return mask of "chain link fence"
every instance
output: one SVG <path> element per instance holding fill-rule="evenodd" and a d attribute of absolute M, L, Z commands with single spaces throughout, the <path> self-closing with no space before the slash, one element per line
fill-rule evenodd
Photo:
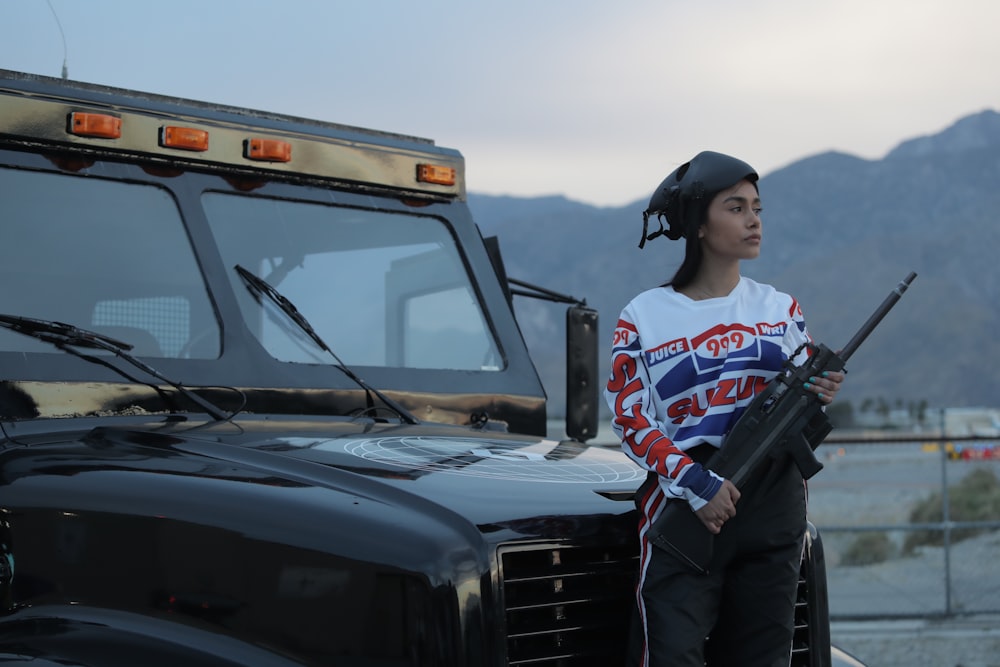
<path fill-rule="evenodd" d="M 829 439 L 816 451 L 825 468 L 809 481 L 809 515 L 822 536 L 827 564 L 831 617 L 834 621 L 917 617 L 928 618 L 1000 613 L 1000 446 L 996 438 L 966 437 L 959 438 L 910 436 L 906 439 L 887 438 Z"/>

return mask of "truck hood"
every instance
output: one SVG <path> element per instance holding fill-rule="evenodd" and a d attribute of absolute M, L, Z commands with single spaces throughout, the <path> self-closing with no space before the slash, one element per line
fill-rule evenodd
<path fill-rule="evenodd" d="M 244 426 L 241 434 L 165 436 L 172 451 L 211 458 L 320 487 L 346 490 L 394 504 L 412 507 L 415 502 L 433 503 L 439 512 L 456 513 L 486 533 L 508 530 L 522 537 L 580 536 L 582 517 L 629 513 L 633 508 L 632 497 L 647 475 L 618 450 L 566 440 L 556 440 L 440 425 L 397 426 L 379 425 L 365 427 L 311 423 L 270 422 Z M 128 432 L 102 430 L 91 435 L 91 441 L 128 440 Z M 561 516 L 566 524 L 558 531 Z M 142 435 L 148 445 L 150 434 Z"/>
<path fill-rule="evenodd" d="M 622 515 L 635 509 L 631 498 L 647 474 L 616 449 L 580 443 L 444 425 L 407 426 L 322 420 L 296 420 L 271 417 L 191 428 L 182 426 L 100 427 L 79 435 L 79 441 L 47 442 L 45 460 L 31 455 L 31 446 L 8 458 L 4 471 L 7 480 L 51 470 L 57 459 L 60 473 L 137 471 L 147 476 L 173 473 L 198 488 L 241 481 L 312 489 L 316 498 L 326 490 L 407 510 L 433 514 L 493 535 L 493 539 L 578 537 L 613 515 Z M 63 452 L 53 459 L 52 446 Z M 595 526 L 580 526 L 591 517 Z"/>

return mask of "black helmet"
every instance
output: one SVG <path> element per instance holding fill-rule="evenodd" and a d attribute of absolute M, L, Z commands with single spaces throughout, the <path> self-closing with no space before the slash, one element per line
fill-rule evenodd
<path fill-rule="evenodd" d="M 664 235 L 673 240 L 685 237 L 697 228 L 702 221 L 707 207 L 717 193 L 745 179 L 756 185 L 759 176 L 750 165 L 743 161 L 718 152 L 704 151 L 676 169 L 661 183 L 652 196 L 647 209 L 643 213 L 643 235 L 638 247 L 643 248 L 646 241 Z M 648 234 L 648 218 L 654 214 L 660 222 L 660 229 Z M 667 220 L 668 228 L 664 228 L 663 217 Z"/>

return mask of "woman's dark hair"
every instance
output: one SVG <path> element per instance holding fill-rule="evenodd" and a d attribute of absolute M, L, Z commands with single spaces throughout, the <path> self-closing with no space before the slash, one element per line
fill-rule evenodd
<path fill-rule="evenodd" d="M 700 239 L 697 234 L 690 234 L 685 239 L 685 254 L 682 263 L 670 280 L 660 286 L 665 287 L 671 286 L 675 289 L 683 288 L 692 282 L 698 271 L 703 257 L 703 252 Z"/>

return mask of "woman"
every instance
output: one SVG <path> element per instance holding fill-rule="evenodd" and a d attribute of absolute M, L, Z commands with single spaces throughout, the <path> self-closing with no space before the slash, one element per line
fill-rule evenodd
<path fill-rule="evenodd" d="M 809 337 L 798 303 L 788 295 L 740 275 L 740 262 L 758 257 L 762 239 L 757 173 L 745 162 L 719 153 L 703 151 L 671 173 L 655 192 L 645 213 L 641 246 L 660 235 L 685 242 L 685 258 L 673 278 L 663 286 L 640 293 L 623 310 L 614 334 L 612 371 L 605 393 L 624 451 L 650 475 L 637 494 L 641 554 L 637 595 L 639 624 L 631 662 L 654 667 L 688 665 L 786 666 L 789 661 L 799 563 L 806 524 L 804 482 L 791 460 L 776 461 L 766 475 L 740 489 L 703 466 L 746 407 Z M 651 545 L 646 533 L 667 502 L 686 503 L 716 538 L 709 573 L 698 573 L 672 553 Z M 833 401 L 844 376 L 832 371 L 808 386 L 825 405 Z M 660 220 L 660 229 L 647 235 L 650 215 Z"/>

